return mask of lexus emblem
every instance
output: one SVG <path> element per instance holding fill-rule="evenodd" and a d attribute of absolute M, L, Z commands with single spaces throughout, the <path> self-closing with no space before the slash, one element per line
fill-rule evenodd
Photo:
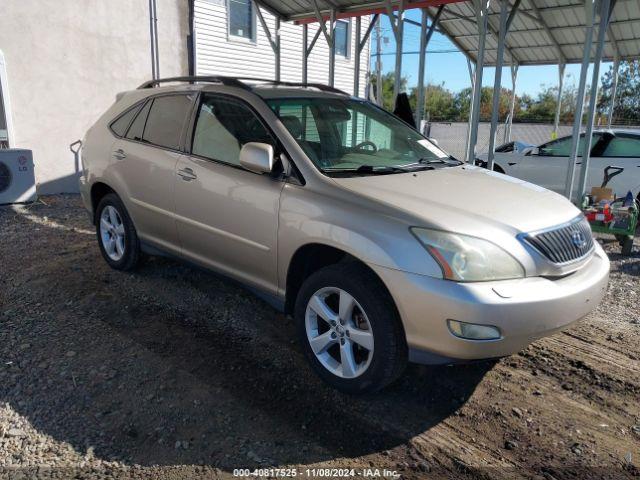
<path fill-rule="evenodd" d="M 581 249 L 585 247 L 587 243 L 587 241 L 583 233 L 579 231 L 576 231 L 571 234 L 571 238 L 573 245 L 579 249 Z"/>

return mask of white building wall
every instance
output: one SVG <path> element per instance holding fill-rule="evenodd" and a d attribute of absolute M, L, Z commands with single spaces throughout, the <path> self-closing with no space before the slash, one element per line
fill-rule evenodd
<path fill-rule="evenodd" d="M 118 92 L 135 88 L 142 82 L 151 78 L 150 44 L 148 2 L 125 0 L 60 0 L 52 1 L 30 0 L 9 0 L 0 3 L 0 47 L 5 57 L 10 100 L 15 142 L 12 147 L 32 149 L 39 193 L 75 192 L 78 188 L 74 158 L 69 149 L 69 144 L 82 137 L 95 120 L 113 103 Z M 160 67 L 161 76 L 186 75 L 188 70 L 187 37 L 189 29 L 188 2 L 184 0 L 157 0 Z"/>
<path fill-rule="evenodd" d="M 228 29 L 226 0 L 195 0 L 196 74 L 201 75 L 218 75 L 241 76 L 260 78 L 275 78 L 275 63 L 274 54 L 267 37 L 259 21 L 256 18 L 256 36 L 255 43 L 228 36 Z M 302 82 L 302 26 L 287 22 L 281 22 L 281 81 Z M 321 33 L 308 60 L 308 81 L 327 84 L 329 68 L 329 49 L 323 33 Z M 354 79 L 355 19 L 351 19 L 351 36 L 348 58 L 336 55 L 335 76 L 335 87 L 353 93 Z M 369 69 L 369 41 L 361 54 L 361 75 L 359 96 L 364 96 L 366 88 L 366 80 Z M 273 36 L 275 29 L 275 18 L 263 10 L 265 20 Z M 309 25 L 309 44 L 318 28 L 317 22 Z M 370 17 L 362 17 L 362 36 L 369 25 Z"/>

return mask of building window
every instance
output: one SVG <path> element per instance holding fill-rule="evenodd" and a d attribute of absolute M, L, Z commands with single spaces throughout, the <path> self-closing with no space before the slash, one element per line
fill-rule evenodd
<path fill-rule="evenodd" d="M 244 38 L 248 40 L 255 40 L 255 18 L 252 1 L 250 0 L 228 0 L 228 14 L 229 36 Z"/>
<path fill-rule="evenodd" d="M 349 33 L 350 29 L 350 24 L 348 21 L 338 20 L 335 25 L 335 39 L 336 55 L 345 57 L 345 58 L 349 56 L 349 41 L 350 37 Z"/>

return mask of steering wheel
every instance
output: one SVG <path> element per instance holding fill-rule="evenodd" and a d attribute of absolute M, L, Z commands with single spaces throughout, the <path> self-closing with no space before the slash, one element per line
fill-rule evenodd
<path fill-rule="evenodd" d="M 373 152 L 377 152 L 378 148 L 377 148 L 376 144 L 369 140 L 366 140 L 356 145 L 355 148 L 357 150 L 362 150 L 363 148 L 364 147 L 369 146 L 373 148 Z"/>

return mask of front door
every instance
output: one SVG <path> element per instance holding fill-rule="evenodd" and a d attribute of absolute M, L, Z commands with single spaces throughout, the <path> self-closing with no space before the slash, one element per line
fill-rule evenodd
<path fill-rule="evenodd" d="M 214 269 L 273 293 L 277 293 L 277 237 L 280 194 L 285 183 L 268 174 L 257 174 L 244 169 L 239 162 L 240 148 L 248 142 L 276 143 L 264 125 L 252 110 L 241 101 L 230 97 L 205 93 L 200 103 L 194 128 L 191 153 L 179 159 L 176 170 L 175 204 L 177 227 L 183 255 L 187 259 Z"/>

